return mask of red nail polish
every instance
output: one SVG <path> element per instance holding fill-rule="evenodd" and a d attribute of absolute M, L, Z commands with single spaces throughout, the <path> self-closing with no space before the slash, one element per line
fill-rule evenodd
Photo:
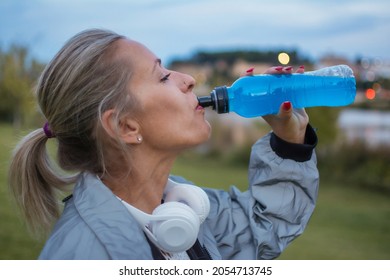
<path fill-rule="evenodd" d="M 290 110 L 292 105 L 290 101 L 287 101 L 283 103 L 283 109 L 286 111 Z"/>
<path fill-rule="evenodd" d="M 254 71 L 254 67 L 250 68 L 247 70 L 246 69 L 246 73 L 252 73 Z"/>
<path fill-rule="evenodd" d="M 306 66 L 302 65 L 298 67 L 301 69 L 304 69 L 305 67 Z"/>
<path fill-rule="evenodd" d="M 278 66 L 274 68 L 276 71 L 282 71 L 283 69 L 283 67 L 282 66 Z"/>
<path fill-rule="evenodd" d="M 291 66 L 286 67 L 284 69 L 285 71 L 289 71 L 293 69 L 293 67 Z"/>

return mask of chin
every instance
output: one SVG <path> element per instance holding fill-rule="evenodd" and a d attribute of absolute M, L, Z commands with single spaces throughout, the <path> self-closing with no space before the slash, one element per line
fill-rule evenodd
<path fill-rule="evenodd" d="M 200 127 L 198 124 L 198 128 L 195 130 L 194 130 L 192 135 L 187 135 L 187 141 L 188 147 L 195 147 L 202 144 L 206 142 L 210 139 L 211 135 L 211 127 L 208 121 L 205 121 Z"/>
<path fill-rule="evenodd" d="M 208 121 L 205 121 L 206 125 L 205 130 L 205 136 L 204 136 L 205 138 L 203 142 L 204 142 L 210 139 L 211 133 L 211 126 Z"/>
<path fill-rule="evenodd" d="M 196 136 L 192 138 L 191 145 L 193 147 L 195 147 L 203 144 L 209 140 L 211 135 L 211 129 L 207 129 L 209 130 L 202 132 L 204 133 L 200 133 Z"/>

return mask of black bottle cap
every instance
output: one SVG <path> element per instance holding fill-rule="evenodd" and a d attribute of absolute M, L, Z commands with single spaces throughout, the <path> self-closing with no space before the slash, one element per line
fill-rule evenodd
<path fill-rule="evenodd" d="M 205 108 L 206 107 L 212 106 L 214 110 L 215 106 L 215 104 L 214 100 L 213 100 L 211 95 L 209 96 L 204 96 L 198 97 L 198 99 L 199 105 Z"/>
<path fill-rule="evenodd" d="M 222 87 L 217 87 L 211 92 L 209 96 L 205 96 L 197 97 L 200 106 L 205 107 L 203 108 L 212 106 L 212 109 L 218 111 L 216 112 L 220 114 L 223 113 L 228 113 L 229 111 L 229 103 L 227 90 L 226 86 L 220 86 Z"/>
<path fill-rule="evenodd" d="M 214 97 L 216 101 L 215 104 L 216 108 L 214 108 L 217 112 L 218 114 L 227 113 L 229 112 L 229 104 L 227 88 L 226 86 L 220 86 L 222 87 L 217 87 L 213 90 L 212 95 L 214 94 Z"/>

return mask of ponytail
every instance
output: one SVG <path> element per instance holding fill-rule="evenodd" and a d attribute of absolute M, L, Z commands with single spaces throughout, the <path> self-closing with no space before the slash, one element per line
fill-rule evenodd
<path fill-rule="evenodd" d="M 136 97 L 129 93 L 128 86 L 133 69 L 128 59 L 119 59 L 116 53 L 118 46 L 116 42 L 126 38 L 111 31 L 96 29 L 82 31 L 70 39 L 46 66 L 39 79 L 35 91 L 40 111 L 48 122 L 43 128 L 32 132 L 23 139 L 15 149 L 9 172 L 9 182 L 11 191 L 21 209 L 30 229 L 35 233 L 45 232 L 49 230 L 61 211 L 57 200 L 58 192 L 66 190 L 67 186 L 75 182 L 76 176 L 62 176 L 59 171 L 78 172 L 89 172 L 95 174 L 104 174 L 107 170 L 105 165 L 118 155 L 109 155 L 102 145 L 108 141 L 99 119 L 105 110 L 114 109 L 119 117 L 136 111 L 139 106 Z M 57 150 L 56 166 L 51 162 L 46 149 L 47 138 L 54 138 L 58 145 Z M 122 143 L 117 143 L 113 140 L 112 147 L 122 147 Z"/>
<path fill-rule="evenodd" d="M 67 186 L 75 181 L 76 176 L 62 176 L 58 175 L 50 160 L 46 147 L 48 137 L 42 129 L 37 129 L 23 138 L 17 146 L 14 151 L 9 170 L 9 186 L 12 194 L 23 215 L 27 222 L 28 228 L 35 234 L 39 234 L 48 232 L 56 219 L 58 218 L 60 212 L 58 200 L 58 191 L 65 191 Z"/>

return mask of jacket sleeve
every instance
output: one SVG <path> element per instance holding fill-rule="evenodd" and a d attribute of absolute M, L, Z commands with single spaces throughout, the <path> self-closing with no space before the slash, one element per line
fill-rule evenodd
<path fill-rule="evenodd" d="M 205 189 L 209 196 L 212 208 L 207 222 L 217 242 L 218 249 L 224 259 L 273 259 L 280 255 L 287 245 L 303 232 L 313 212 L 316 202 L 318 190 L 319 178 L 314 150 L 317 140 L 314 130 L 309 125 L 306 132 L 305 144 L 299 145 L 284 142 L 275 135 L 271 133 L 259 140 L 252 148 L 248 177 L 249 181 L 249 189 L 243 193 L 233 186 L 228 192 Z"/>

